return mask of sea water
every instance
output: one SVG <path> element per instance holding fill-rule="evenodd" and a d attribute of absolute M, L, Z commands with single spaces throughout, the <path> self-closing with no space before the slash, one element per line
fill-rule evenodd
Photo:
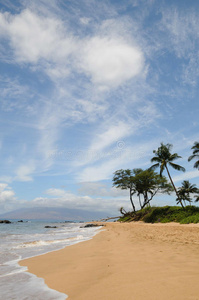
<path fill-rule="evenodd" d="M 68 223 L 36 221 L 19 222 L 15 221 L 10 224 L 0 224 L 0 300 L 30 300 L 34 299 L 41 300 L 63 300 L 67 298 L 67 295 L 51 289 L 45 284 L 43 279 L 39 278 L 34 275 L 27 272 L 27 268 L 19 266 L 18 262 L 20 260 L 43 254 L 60 249 L 73 244 L 90 239 L 95 235 L 100 227 L 82 228 L 84 224 L 78 223 Z M 47 226 L 55 226 L 58 228 L 44 228 Z"/>

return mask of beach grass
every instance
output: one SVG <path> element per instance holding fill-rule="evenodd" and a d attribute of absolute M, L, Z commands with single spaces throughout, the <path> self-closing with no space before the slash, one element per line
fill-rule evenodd
<path fill-rule="evenodd" d="M 139 211 L 137 211 L 134 215 L 130 213 L 125 214 L 125 215 L 118 220 L 121 222 L 142 221 L 146 222 L 147 223 L 159 223 L 177 222 L 181 224 L 198 223 L 199 223 L 199 207 L 193 206 L 187 206 L 183 209 L 182 207 L 172 206 L 166 206 L 162 207 L 148 207 Z"/>

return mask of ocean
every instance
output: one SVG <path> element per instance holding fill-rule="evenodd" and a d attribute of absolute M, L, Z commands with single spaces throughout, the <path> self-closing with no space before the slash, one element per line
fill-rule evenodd
<path fill-rule="evenodd" d="M 33 300 L 63 300 L 67 298 L 67 295 L 51 289 L 45 284 L 43 279 L 39 278 L 32 274 L 27 272 L 27 268 L 19 266 L 18 262 L 23 259 L 33 257 L 53 251 L 58 250 L 70 245 L 91 239 L 98 231 L 100 227 L 80 228 L 85 225 L 81 223 L 58 222 L 36 221 L 24 221 L 22 222 L 14 221 L 10 224 L 0 224 L 0 300 Z M 58 228 L 45 228 L 45 226 L 55 226 Z"/>

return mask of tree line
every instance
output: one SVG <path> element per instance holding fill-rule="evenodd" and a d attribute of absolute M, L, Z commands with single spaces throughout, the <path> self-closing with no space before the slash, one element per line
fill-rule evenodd
<path fill-rule="evenodd" d="M 174 191 L 176 195 L 176 200 L 177 204 L 181 204 L 183 208 L 186 206 L 186 202 L 190 203 L 193 201 L 191 195 L 197 203 L 199 200 L 199 190 L 195 184 L 191 184 L 188 180 L 184 180 L 181 184 L 181 187 L 177 188 L 175 186 L 169 171 L 169 166 L 176 170 L 185 172 L 185 168 L 175 163 L 177 159 L 182 158 L 176 153 L 171 153 L 172 148 L 173 144 L 165 144 L 161 143 L 160 147 L 156 150 L 153 151 L 154 155 L 151 159 L 151 163 L 155 163 L 152 166 L 145 170 L 140 168 L 134 169 L 118 170 L 114 173 L 113 182 L 113 186 L 122 189 L 129 190 L 130 200 L 133 210 L 133 212 L 136 212 L 135 203 L 134 205 L 133 197 L 135 194 L 138 198 L 139 204 L 141 209 L 150 204 L 153 198 L 157 193 L 166 194 L 170 194 Z M 195 159 L 194 168 L 197 168 L 199 171 L 199 142 L 195 142 L 192 148 L 193 152 L 191 156 L 189 156 L 188 161 Z M 163 174 L 166 170 L 170 183 L 167 179 Z M 160 170 L 159 174 L 155 172 L 156 168 Z M 121 207 L 120 212 L 126 212 Z"/>

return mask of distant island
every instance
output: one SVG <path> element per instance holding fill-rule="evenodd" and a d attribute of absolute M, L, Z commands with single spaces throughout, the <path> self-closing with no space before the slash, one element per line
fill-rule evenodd
<path fill-rule="evenodd" d="M 33 207 L 31 208 L 26 208 L 20 209 L 2 214 L 0 216 L 0 220 L 9 219 L 15 219 L 42 220 L 57 220 L 64 221 L 62 220 L 73 221 L 88 221 L 97 220 L 103 218 L 107 216 L 108 212 L 99 212 L 91 211 L 76 209 L 70 209 L 62 207 Z"/>

